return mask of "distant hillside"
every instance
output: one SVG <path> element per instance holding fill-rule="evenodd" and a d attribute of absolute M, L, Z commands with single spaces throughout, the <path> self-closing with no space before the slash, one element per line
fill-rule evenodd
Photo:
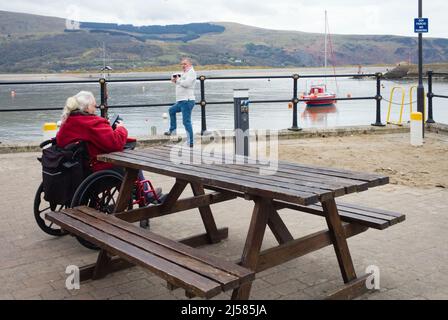
<path fill-rule="evenodd" d="M 234 23 L 197 23 L 182 25 L 136 27 L 128 24 L 123 25 L 88 22 L 81 22 L 78 30 L 65 30 L 66 23 L 64 19 L 0 11 L 0 73 L 21 72 L 55 72 L 81 70 L 98 70 L 103 64 L 103 43 L 106 48 L 106 63 L 116 70 L 132 69 L 177 64 L 180 56 L 189 55 L 194 59 L 196 64 L 205 65 L 260 66 L 279 67 L 322 66 L 324 61 L 324 38 L 322 34 L 293 31 L 278 31 L 252 27 Z M 417 38 L 386 35 L 331 35 L 333 54 L 329 56 L 329 63 L 334 65 L 363 64 L 392 64 L 410 59 L 415 62 L 417 58 Z M 448 62 L 448 39 L 424 38 L 424 63 Z"/>
<path fill-rule="evenodd" d="M 173 41 L 181 41 L 185 42 L 200 38 L 200 36 L 209 33 L 222 33 L 225 29 L 223 26 L 215 25 L 208 23 L 193 23 L 181 25 L 172 25 L 162 26 L 158 25 L 150 26 L 141 26 L 137 27 L 132 25 L 121 25 L 109 23 L 103 23 L 81 22 L 78 29 L 87 29 L 91 32 L 98 32 L 107 33 L 113 35 L 128 35 L 134 37 L 138 40 L 143 41 L 150 40 Z"/>
<path fill-rule="evenodd" d="M 0 11 L 0 32 L 1 36 L 16 35 L 30 34 L 41 33 L 48 33 L 63 32 L 65 28 L 65 19 L 49 17 L 20 13 Z"/>

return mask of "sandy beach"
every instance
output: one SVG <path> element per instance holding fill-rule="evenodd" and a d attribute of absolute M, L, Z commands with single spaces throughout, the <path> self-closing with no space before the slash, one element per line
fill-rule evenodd
<path fill-rule="evenodd" d="M 359 171 L 365 171 L 384 174 L 390 177 L 390 183 L 408 186 L 431 188 L 448 188 L 448 161 L 446 157 L 448 153 L 448 136 L 430 133 L 426 135 L 425 144 L 421 147 L 414 147 L 410 145 L 408 132 L 398 134 L 372 135 L 365 135 L 345 137 L 332 137 L 281 141 L 279 147 L 281 160 L 300 162 L 320 166 L 326 166 L 342 168 Z"/>

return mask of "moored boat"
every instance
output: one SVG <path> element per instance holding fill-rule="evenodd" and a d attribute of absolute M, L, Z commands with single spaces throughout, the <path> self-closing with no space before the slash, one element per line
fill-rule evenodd
<path fill-rule="evenodd" d="M 326 86 L 327 85 L 312 85 L 310 89 L 308 94 L 303 96 L 303 98 L 308 107 L 322 106 L 326 106 L 331 105 L 336 103 L 336 94 L 330 91 L 327 91 Z"/>

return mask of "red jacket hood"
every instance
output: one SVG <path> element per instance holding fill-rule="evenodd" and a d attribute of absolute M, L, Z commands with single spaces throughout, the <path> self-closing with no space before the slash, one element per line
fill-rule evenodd
<path fill-rule="evenodd" d="M 102 154 L 119 151 L 122 151 L 126 143 L 128 132 L 124 127 L 117 127 L 114 131 L 111 127 L 109 121 L 96 115 L 75 114 L 69 116 L 67 119 L 62 125 L 56 137 L 58 146 L 63 147 L 71 143 L 81 140 L 87 142 L 87 145 L 90 158 L 90 164 L 93 170 L 96 171 L 111 168 L 112 164 L 107 164 L 96 160 L 97 155 Z"/>

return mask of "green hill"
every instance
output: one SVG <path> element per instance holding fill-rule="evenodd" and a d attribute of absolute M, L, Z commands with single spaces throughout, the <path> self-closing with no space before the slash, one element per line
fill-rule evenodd
<path fill-rule="evenodd" d="M 324 38 L 322 34 L 293 31 L 282 31 L 259 28 L 233 23 L 200 23 L 184 25 L 135 27 L 131 25 L 104 24 L 91 22 L 81 22 L 81 30 L 66 31 L 64 19 L 0 11 L 0 73 L 23 72 L 53 72 L 83 70 L 98 70 L 103 64 L 103 43 L 106 48 L 106 63 L 116 70 L 135 69 L 176 64 L 181 56 L 188 55 L 194 59 L 196 64 L 205 65 L 258 66 L 281 67 L 323 66 L 323 58 Z M 363 64 L 391 64 L 411 58 L 415 62 L 417 55 L 417 38 L 386 35 L 331 35 L 332 54 L 328 62 L 334 65 Z M 424 55 L 425 63 L 448 62 L 448 39 L 424 38 Z"/>
<path fill-rule="evenodd" d="M 0 12 L 0 33 L 2 36 L 15 35 L 22 35 L 44 33 L 48 33 L 63 32 L 65 28 L 65 19 L 51 17 L 47 17 L 29 14 L 1 11 Z"/>

